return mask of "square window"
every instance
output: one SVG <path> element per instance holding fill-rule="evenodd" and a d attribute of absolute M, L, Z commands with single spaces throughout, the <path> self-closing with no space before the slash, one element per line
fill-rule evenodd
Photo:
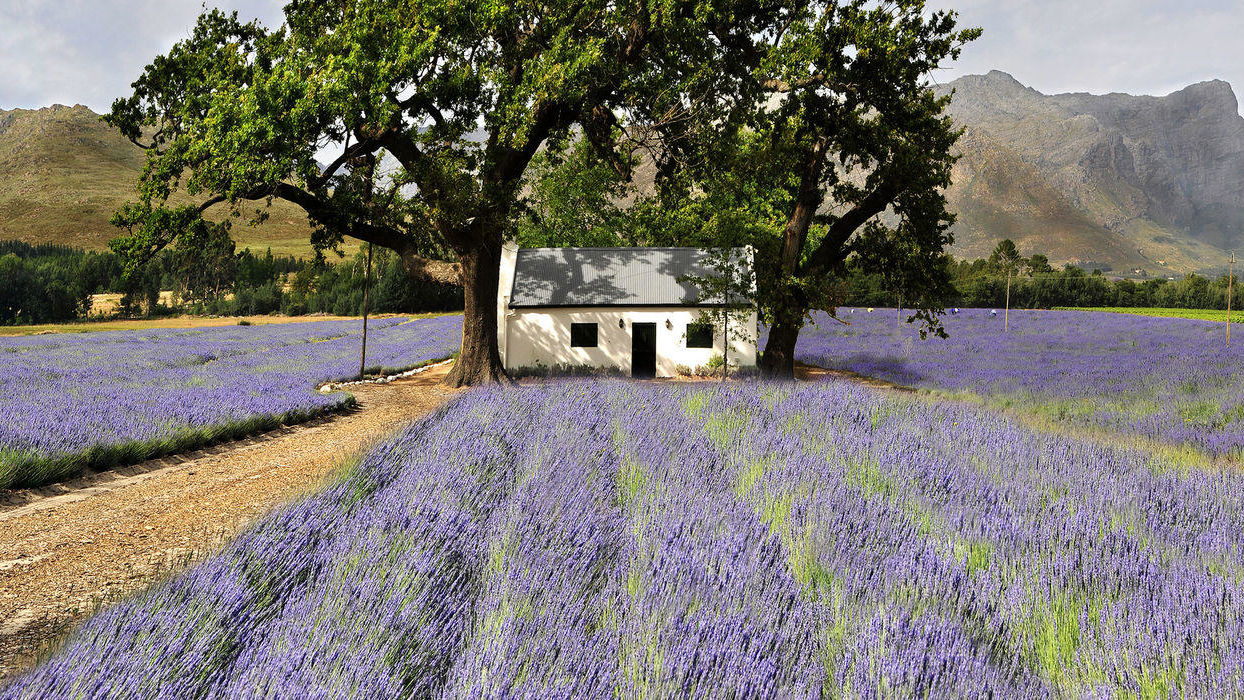
<path fill-rule="evenodd" d="M 712 348 L 714 339 L 714 328 L 712 324 L 706 323 L 695 323 L 688 324 L 686 334 L 686 346 L 689 348 Z"/>
<path fill-rule="evenodd" d="M 571 323 L 571 347 L 588 347 L 593 348 L 598 346 L 598 328 L 597 323 Z"/>

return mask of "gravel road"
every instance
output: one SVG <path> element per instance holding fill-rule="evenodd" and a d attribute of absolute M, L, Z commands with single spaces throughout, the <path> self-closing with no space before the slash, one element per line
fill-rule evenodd
<path fill-rule="evenodd" d="M 446 362 L 414 376 L 389 383 L 352 386 L 359 409 L 212 448 L 92 476 L 36 492 L 13 492 L 0 505 L 0 681 L 25 669 L 93 611 L 143 588 L 207 555 L 257 517 L 315 488 L 333 473 L 334 468 L 406 423 L 440 406 L 456 392 L 440 384 L 450 367 Z"/>

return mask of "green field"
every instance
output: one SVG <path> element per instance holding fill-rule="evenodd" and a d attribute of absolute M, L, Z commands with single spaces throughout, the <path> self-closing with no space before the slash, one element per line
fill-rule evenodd
<path fill-rule="evenodd" d="M 1053 310 L 1088 311 L 1094 311 L 1159 317 L 1196 319 L 1222 322 L 1226 320 L 1226 310 L 1205 309 L 1152 308 L 1148 307 L 1054 307 Z M 1244 311 L 1232 309 L 1231 320 L 1236 323 L 1244 322 Z"/>

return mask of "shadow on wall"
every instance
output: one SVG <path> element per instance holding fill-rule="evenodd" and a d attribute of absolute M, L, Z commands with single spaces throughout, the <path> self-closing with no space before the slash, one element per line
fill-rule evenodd
<path fill-rule="evenodd" d="M 620 254 L 618 249 L 590 249 L 522 249 L 517 252 L 517 263 L 524 273 L 514 283 L 511 298 L 514 304 L 571 307 L 589 307 L 622 304 L 635 306 L 697 303 L 701 295 L 696 283 L 681 278 L 687 275 L 705 277 L 715 274 L 712 268 L 702 263 L 702 250 L 691 248 L 645 250 L 643 254 L 631 255 Z"/>

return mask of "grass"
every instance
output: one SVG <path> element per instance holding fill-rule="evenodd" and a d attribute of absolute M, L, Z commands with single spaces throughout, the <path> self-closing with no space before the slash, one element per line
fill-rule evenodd
<path fill-rule="evenodd" d="M 0 326 L 0 337 L 55 333 L 74 333 L 100 331 L 195 328 L 239 325 L 263 325 L 267 324 L 351 320 L 361 320 L 361 317 L 351 316 L 318 315 L 296 316 L 268 315 L 237 317 L 206 317 L 184 315 L 175 317 L 144 319 L 114 319 L 54 324 L 43 324 L 16 326 Z M 410 318 L 426 318 L 456 314 L 461 312 L 431 312 L 412 314 L 370 314 L 369 320 L 399 316 Z"/>
<path fill-rule="evenodd" d="M 1179 318 L 1223 322 L 1226 318 L 1226 311 L 1217 309 L 1191 309 L 1140 307 L 1054 307 L 1053 310 L 1076 311 L 1090 311 L 1129 314 L 1165 318 Z M 1244 322 L 1244 310 L 1233 310 L 1231 320 L 1235 323 Z"/>

